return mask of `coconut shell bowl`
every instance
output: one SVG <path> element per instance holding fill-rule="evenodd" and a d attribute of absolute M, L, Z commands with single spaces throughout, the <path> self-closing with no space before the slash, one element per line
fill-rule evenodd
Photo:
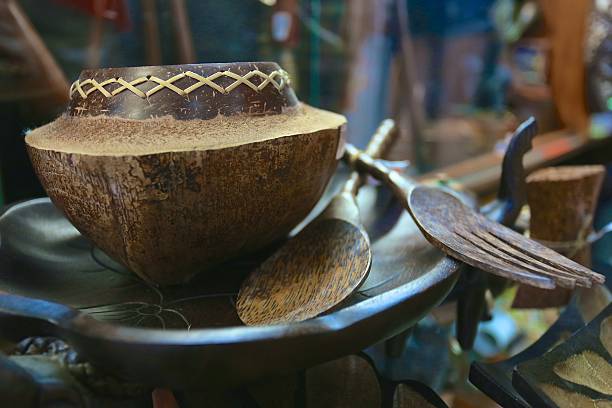
<path fill-rule="evenodd" d="M 320 198 L 336 167 L 343 150 L 343 133 L 346 121 L 341 115 L 313 108 L 298 101 L 287 74 L 276 63 L 258 62 L 98 69 L 83 71 L 70 90 L 70 102 L 66 112 L 53 122 L 30 132 L 26 137 L 26 143 L 35 171 L 54 204 L 80 232 L 113 259 L 149 283 L 162 286 L 184 283 L 197 273 L 205 273 L 226 260 L 254 253 L 282 238 L 308 214 Z"/>
<path fill-rule="evenodd" d="M 187 389 L 230 387 L 319 364 L 402 334 L 445 298 L 457 280 L 460 264 L 430 245 L 407 214 L 400 217 L 400 210 L 381 187 L 363 186 L 358 205 L 373 245 L 370 275 L 360 288 L 337 307 L 311 319 L 279 325 L 243 326 L 236 309 L 236 298 L 242 282 L 312 210 L 323 209 L 347 179 L 347 169 L 336 165 L 342 154 L 345 117 L 299 104 L 286 73 L 272 62 L 86 70 L 71 88 L 71 101 L 66 113 L 54 122 L 28 133 L 26 141 L 34 167 L 50 197 L 21 202 L 0 210 L 0 341 L 19 341 L 29 336 L 61 338 L 86 362 L 117 379 L 142 385 Z"/>

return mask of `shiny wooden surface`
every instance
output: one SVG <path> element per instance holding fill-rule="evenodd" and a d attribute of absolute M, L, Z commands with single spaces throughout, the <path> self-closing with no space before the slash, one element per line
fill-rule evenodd
<path fill-rule="evenodd" d="M 565 130 L 539 135 L 533 140 L 533 148 L 526 156 L 524 161 L 525 169 L 529 172 L 542 167 L 553 165 L 587 155 L 603 149 L 608 152 L 612 151 L 612 137 L 601 139 L 585 139 L 584 135 Z M 501 173 L 501 164 L 503 160 L 503 154 L 499 152 L 494 152 L 471 158 L 457 164 L 441 168 L 419 176 L 419 180 L 448 179 L 455 181 L 466 189 L 484 197 L 495 193 L 499 185 Z"/>
<path fill-rule="evenodd" d="M 330 309 L 346 299 L 361 285 L 368 275 L 372 262 L 372 254 L 369 236 L 362 224 L 356 198 L 359 188 L 366 182 L 366 178 L 354 171 L 341 189 L 318 218 L 308 225 L 266 260 L 243 281 L 237 298 L 237 311 L 242 321 L 249 325 L 275 324 L 299 321 L 314 317 Z M 397 135 L 394 120 L 387 119 L 381 123 L 368 145 L 367 152 L 375 156 L 383 156 L 393 144 Z"/>
<path fill-rule="evenodd" d="M 389 187 L 403 206 L 411 215 L 429 242 L 447 254 L 472 266 L 499 276 L 537 287 L 551 289 L 557 286 L 572 288 L 576 286 L 589 287 L 593 284 L 600 284 L 604 282 L 604 276 L 596 273 L 523 236 L 496 222 L 492 221 L 465 205 L 456 197 L 444 190 L 420 185 L 392 170 L 379 160 L 374 160 L 351 145 L 347 145 L 345 159 L 354 166 L 371 175 Z"/>
<path fill-rule="evenodd" d="M 206 388 L 225 387 L 254 380 L 275 373 L 307 367 L 354 352 L 398 334 L 413 325 L 446 297 L 458 278 L 459 263 L 444 256 L 427 242 L 410 221 L 404 240 L 383 245 L 374 239 L 373 259 L 385 259 L 384 253 L 394 253 L 402 242 L 407 243 L 402 252 L 408 257 L 413 250 L 439 258 L 439 262 L 414 265 L 410 275 L 396 269 L 397 279 L 381 294 L 358 292 L 332 312 L 303 322 L 273 326 L 243 327 L 236 316 L 234 299 L 241 280 L 261 259 L 244 260 L 218 268 L 217 281 L 202 275 L 188 285 L 157 289 L 145 284 L 97 249 L 75 229 L 46 198 L 9 208 L 0 217 L 0 233 L 4 242 L 0 251 L 0 299 L 0 323 L 2 337 L 17 339 L 28 336 L 50 335 L 64 339 L 86 360 L 121 378 L 150 385 L 177 388 Z M 383 222 L 394 224 L 393 214 Z M 372 274 L 381 267 L 373 265 Z"/>

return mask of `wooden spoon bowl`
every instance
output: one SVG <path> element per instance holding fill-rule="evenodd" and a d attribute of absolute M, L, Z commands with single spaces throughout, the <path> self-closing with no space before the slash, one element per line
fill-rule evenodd
<path fill-rule="evenodd" d="M 228 259 L 257 251 L 284 236 L 306 216 L 321 196 L 343 150 L 344 117 L 299 103 L 292 89 L 287 74 L 275 63 L 233 63 L 85 70 L 71 88 L 71 100 L 67 112 L 55 121 L 27 134 L 26 141 L 32 163 L 47 193 L 77 229 L 113 258 L 149 282 L 162 285 L 179 283 Z"/>
<path fill-rule="evenodd" d="M 253 271 L 242 284 L 236 304 L 238 314 L 243 322 L 249 325 L 258 325 L 288 323 L 312 318 L 331 309 L 350 296 L 362 284 L 370 270 L 372 259 L 369 237 L 360 220 L 360 211 L 356 201 L 356 194 L 365 180 L 355 171 L 320 215 Z M 395 124 L 392 120 L 385 120 L 380 125 L 370 141 L 366 150 L 375 156 L 383 155 L 392 146 L 397 134 Z"/>

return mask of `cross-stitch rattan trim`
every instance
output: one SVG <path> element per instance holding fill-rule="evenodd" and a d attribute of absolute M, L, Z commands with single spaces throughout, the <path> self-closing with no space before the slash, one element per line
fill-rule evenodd
<path fill-rule="evenodd" d="M 170 90 L 181 96 L 186 96 L 202 86 L 208 86 L 221 94 L 227 94 L 242 84 L 246 85 L 258 93 L 271 84 L 279 91 L 290 84 L 290 78 L 286 71 L 279 69 L 267 74 L 257 70 L 251 71 L 244 75 L 240 75 L 229 71 L 220 71 L 205 77 L 191 71 L 185 71 L 166 80 L 150 75 L 137 78 L 131 81 L 127 81 L 121 77 L 111 78 L 99 83 L 96 79 L 77 80 L 70 86 L 70 98 L 77 92 L 84 100 L 93 92 L 98 91 L 108 98 L 127 90 L 142 98 L 147 98 L 164 88 Z M 173 83 L 187 77 L 197 81 L 183 90 Z M 231 84 L 225 87 L 213 82 L 220 77 L 227 77 L 236 80 Z M 145 92 L 137 88 L 137 85 L 152 82 L 158 85 Z M 262 82 L 258 85 L 249 80 L 255 76 L 261 78 Z M 117 83 L 121 85 L 110 92 L 105 87 Z M 87 89 L 83 88 L 90 85 Z"/>

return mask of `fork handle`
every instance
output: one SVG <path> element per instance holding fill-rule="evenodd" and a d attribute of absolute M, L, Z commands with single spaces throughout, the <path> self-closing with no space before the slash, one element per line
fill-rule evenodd
<path fill-rule="evenodd" d="M 369 155 L 374 158 L 380 158 L 385 155 L 391 146 L 395 143 L 398 134 L 395 121 L 391 119 L 384 119 L 381 123 L 372 137 L 365 151 Z"/>
<path fill-rule="evenodd" d="M 379 181 L 387 185 L 398 198 L 404 201 L 405 208 L 409 208 L 407 201 L 411 191 L 418 185 L 416 182 L 400 174 L 386 165 L 381 161 L 373 158 L 369 155 L 361 151 L 351 144 L 346 144 L 344 159 L 354 168 L 370 175 Z"/>
<path fill-rule="evenodd" d="M 395 121 L 391 119 L 384 119 L 381 123 L 369 142 L 365 152 L 371 157 L 382 157 L 396 141 L 398 133 L 396 126 Z M 365 177 L 358 172 L 353 172 L 348 180 L 345 184 L 343 190 L 354 196 L 358 190 L 365 182 Z"/>

